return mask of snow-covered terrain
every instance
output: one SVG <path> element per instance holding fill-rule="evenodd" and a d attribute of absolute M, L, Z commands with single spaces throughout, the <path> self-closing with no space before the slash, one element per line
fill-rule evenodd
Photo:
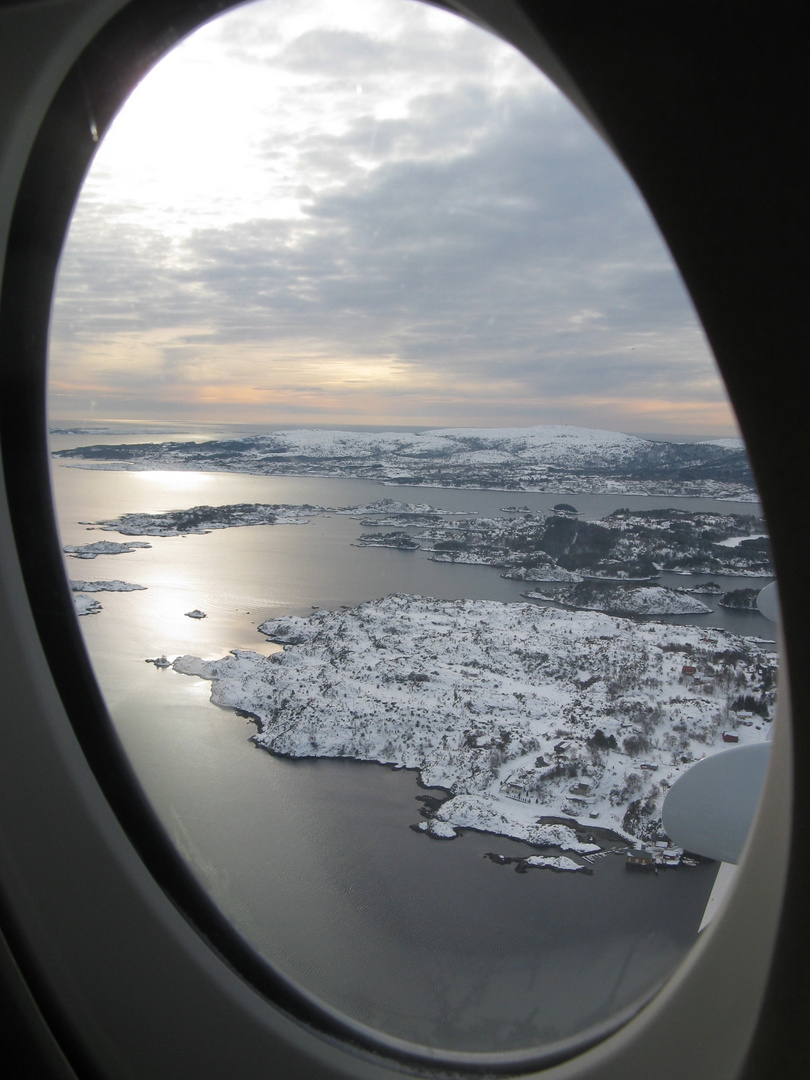
<path fill-rule="evenodd" d="M 73 558 L 89 560 L 95 558 L 99 555 L 110 555 L 130 552 L 138 548 L 150 548 L 150 544 L 146 542 L 139 542 L 119 543 L 111 541 L 97 541 L 97 542 L 85 545 L 65 545 L 62 550 Z"/>
<path fill-rule="evenodd" d="M 677 591 L 690 595 L 702 595 L 716 597 L 723 597 L 723 588 L 715 582 L 704 582 L 690 588 L 681 587 Z"/>
<path fill-rule="evenodd" d="M 102 610 L 102 606 L 99 601 L 90 596 L 80 593 L 74 593 L 73 598 L 74 610 L 78 616 L 82 616 L 92 614 L 96 614 Z"/>
<path fill-rule="evenodd" d="M 115 579 L 111 580 L 84 581 L 72 580 L 69 583 L 72 591 L 86 593 L 105 591 L 116 592 L 143 591 L 147 587 Z"/>
<path fill-rule="evenodd" d="M 681 573 L 708 573 L 731 576 L 766 577 L 772 574 L 768 539 L 762 532 L 762 519 L 753 515 L 722 514 L 670 509 L 632 512 L 621 508 L 596 523 L 561 514 L 524 513 L 516 517 L 444 517 L 419 528 L 416 537 L 436 561 L 490 565 L 504 569 L 504 577 L 520 580 L 580 582 L 585 576 L 606 581 L 649 581 L 665 570 Z M 733 546 L 722 542 L 733 536 Z"/>
<path fill-rule="evenodd" d="M 744 589 L 732 590 L 724 594 L 719 602 L 720 606 L 729 609 L 741 611 L 753 611 L 757 610 L 757 601 L 760 590 L 754 589 L 746 588 Z"/>
<path fill-rule="evenodd" d="M 524 860 L 524 865 L 530 867 L 540 867 L 549 868 L 561 871 L 579 872 L 583 870 L 583 866 L 571 859 L 565 856 L 534 855 L 529 857 Z"/>
<path fill-rule="evenodd" d="M 378 525 L 392 523 L 396 525 L 422 524 L 424 519 L 431 523 L 450 513 L 449 511 L 437 508 L 427 503 L 408 503 L 386 497 L 372 502 L 350 507 L 337 508 L 333 512 L 340 514 L 348 514 L 361 518 L 367 515 L 375 515 L 374 523 Z"/>
<path fill-rule="evenodd" d="M 152 514 L 128 514 L 112 520 L 101 521 L 93 523 L 104 531 L 114 531 L 124 535 L 147 535 L 165 537 L 187 534 L 203 534 L 211 531 L 240 526 L 286 524 L 303 524 L 323 510 L 309 505 L 259 504 L 234 504 L 214 507 L 203 505 L 184 510 L 178 510 Z"/>
<path fill-rule="evenodd" d="M 544 558 L 535 554 L 531 557 L 532 566 L 519 566 L 508 570 L 501 575 L 505 579 L 533 582 L 578 582 L 582 580 L 582 576 L 576 571 L 567 570 L 557 564 L 548 556 Z"/>
<path fill-rule="evenodd" d="M 85 446 L 56 452 L 55 456 L 92 468 L 230 471 L 267 475 L 309 475 L 369 478 L 393 484 L 542 491 L 690 495 L 753 500 L 757 498 L 743 447 L 726 442 L 682 443 L 656 442 L 616 432 L 549 425 L 518 429 L 444 429 L 416 432 L 382 432 L 300 429 L 226 440 Z"/>
<path fill-rule="evenodd" d="M 594 582 L 587 582 L 568 588 L 559 589 L 549 593 L 533 590 L 525 594 L 528 598 L 535 599 L 551 600 L 564 606 L 582 610 L 599 611 L 617 615 L 657 616 L 666 615 L 705 614 L 712 610 L 707 605 L 691 596 L 674 590 L 658 586 L 635 586 L 617 585 L 594 587 Z"/>
<path fill-rule="evenodd" d="M 368 547 L 380 547 L 411 551 L 418 550 L 420 546 L 410 535 L 401 531 L 394 531 L 385 533 L 367 533 L 360 536 L 359 546 Z"/>
<path fill-rule="evenodd" d="M 714 629 L 635 622 L 602 614 L 541 608 L 535 605 L 393 595 L 349 609 L 266 621 L 259 629 L 285 649 L 269 657 L 241 649 L 215 662 L 184 655 L 173 662 L 175 671 L 212 680 L 212 702 L 249 713 L 257 723 L 256 743 L 276 753 L 293 756 L 348 757 L 417 769 L 424 784 L 448 789 L 449 797 L 424 821 L 425 832 L 447 839 L 459 828 L 475 828 L 543 845 L 583 852 L 595 850 L 582 828 L 606 827 L 632 840 L 656 838 L 660 832 L 660 806 L 667 788 L 693 761 L 724 748 L 724 731 L 732 729 L 741 743 L 766 739 L 774 704 L 776 657 L 752 640 Z"/>

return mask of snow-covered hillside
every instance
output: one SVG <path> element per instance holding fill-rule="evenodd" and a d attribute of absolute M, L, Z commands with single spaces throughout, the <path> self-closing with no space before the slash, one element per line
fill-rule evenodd
<path fill-rule="evenodd" d="M 269 475 L 320 475 L 370 478 L 393 484 L 572 492 L 702 495 L 752 500 L 756 495 L 743 448 L 725 443 L 677 443 L 655 442 L 622 433 L 565 426 L 546 425 L 527 428 L 440 429 L 416 432 L 383 432 L 300 429 L 226 440 L 83 446 L 54 454 L 92 468 L 171 469 L 242 472 Z"/>
<path fill-rule="evenodd" d="M 732 729 L 740 742 L 766 739 L 774 702 L 776 657 L 751 640 L 714 629 L 639 623 L 602 614 L 545 609 L 532 605 L 394 595 L 344 611 L 315 611 L 311 616 L 268 620 L 259 629 L 285 649 L 269 657 L 242 650 L 210 663 L 187 655 L 174 661 L 175 671 L 212 680 L 212 701 L 253 715 L 259 728 L 255 741 L 272 752 L 294 756 L 348 757 L 417 769 L 425 785 L 445 787 L 451 794 L 424 825 L 434 836 L 450 837 L 458 827 L 470 827 L 544 844 L 576 847 L 583 842 L 569 827 L 540 819 L 559 816 L 611 829 L 633 839 L 653 839 L 660 830 L 660 806 L 667 788 L 691 762 L 724 748 L 723 732 Z"/>

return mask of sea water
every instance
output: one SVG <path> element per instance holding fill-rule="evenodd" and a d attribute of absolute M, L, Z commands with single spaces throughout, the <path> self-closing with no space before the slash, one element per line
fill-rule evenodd
<path fill-rule="evenodd" d="M 274 757 L 251 744 L 252 724 L 209 702 L 210 684 L 144 663 L 146 657 L 187 653 L 214 659 L 234 648 L 275 649 L 255 629 L 265 618 L 354 604 L 393 592 L 517 601 L 526 583 L 502 580 L 495 568 L 431 563 L 425 553 L 355 547 L 363 528 L 350 516 L 323 514 L 304 524 L 234 528 L 195 536 L 146 539 L 153 547 L 90 561 L 65 560 L 71 579 L 120 579 L 147 586 L 146 591 L 95 594 L 104 610 L 80 620 L 87 647 L 119 739 L 164 827 L 205 888 L 259 953 L 305 990 L 352 1019 L 397 1038 L 447 1050 L 504 1051 L 546 1045 L 586 1030 L 642 1000 L 672 972 L 694 941 L 717 868 L 712 863 L 650 875 L 626 873 L 621 855 L 596 860 L 592 876 L 538 870 L 521 874 L 484 856 L 531 854 L 527 845 L 471 831 L 452 841 L 434 840 L 414 831 L 424 794 L 412 772 L 350 761 L 288 760 Z M 352 506 L 387 497 L 491 516 L 514 503 L 548 511 L 560 495 L 382 487 L 368 481 L 194 473 L 90 471 L 54 464 L 53 483 L 63 544 L 120 538 L 82 525 L 132 512 L 158 512 L 204 504 L 251 502 Z M 621 505 L 756 513 L 759 507 L 706 500 L 579 496 L 570 499 L 586 518 L 597 518 Z M 701 620 L 765 638 L 773 629 L 759 614 L 718 611 Z M 765 581 L 723 578 L 725 588 L 759 585 Z M 195 607 L 208 613 L 203 621 L 184 616 Z"/>

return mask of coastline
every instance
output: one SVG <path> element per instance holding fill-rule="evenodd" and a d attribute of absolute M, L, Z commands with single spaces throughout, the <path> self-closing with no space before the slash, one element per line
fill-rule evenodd
<path fill-rule="evenodd" d="M 760 505 L 761 501 L 757 492 L 749 487 L 738 493 L 731 493 L 726 490 L 719 494 L 702 489 L 674 492 L 662 486 L 651 490 L 638 487 L 582 484 L 575 486 L 552 485 L 542 486 L 532 485 L 472 484 L 457 480 L 445 482 L 425 481 L 412 477 L 403 478 L 370 476 L 352 472 L 292 471 L 268 471 L 245 468 L 217 467 L 214 463 L 206 462 L 203 467 L 193 468 L 188 463 L 70 462 L 59 460 L 58 464 L 63 468 L 105 472 L 199 472 L 273 478 L 335 480 L 354 480 L 391 488 L 404 487 L 443 491 L 449 490 L 491 492 L 501 494 L 534 494 L 559 496 L 594 495 L 639 498 L 688 499 L 704 498 L 720 502 Z"/>

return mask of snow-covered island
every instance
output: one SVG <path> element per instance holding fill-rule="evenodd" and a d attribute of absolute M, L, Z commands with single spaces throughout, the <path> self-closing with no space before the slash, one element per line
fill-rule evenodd
<path fill-rule="evenodd" d="M 92 523 L 103 531 L 114 531 L 124 535 L 147 535 L 161 537 L 206 533 L 215 530 L 252 525 L 303 524 L 316 515 L 323 512 L 323 508 L 306 505 L 266 504 L 233 504 L 213 507 L 206 505 L 154 514 L 128 514 L 115 519 Z"/>
<path fill-rule="evenodd" d="M 99 601 L 87 594 L 101 592 L 120 592 L 145 591 L 146 587 L 115 579 L 91 581 L 70 580 L 69 585 L 73 595 L 74 610 L 78 616 L 100 613 L 102 605 Z"/>
<path fill-rule="evenodd" d="M 83 446 L 55 452 L 54 456 L 86 468 L 224 471 L 270 475 L 312 475 L 372 479 L 391 484 L 575 493 L 702 496 L 751 501 L 758 499 L 743 445 L 738 439 L 691 443 L 658 442 L 616 432 L 555 425 L 544 425 L 526 428 L 480 429 L 441 429 L 413 432 L 383 432 L 298 429 L 224 440 Z"/>
<path fill-rule="evenodd" d="M 525 594 L 527 598 L 553 601 L 565 607 L 581 610 L 599 611 L 614 615 L 631 616 L 646 616 L 706 614 L 712 611 L 710 607 L 690 595 L 660 586 L 632 586 L 594 581 L 587 581 L 545 593 L 538 590 L 533 590 Z"/>
<path fill-rule="evenodd" d="M 716 597 L 721 597 L 724 595 L 722 587 L 715 582 L 704 582 L 690 588 L 682 587 L 678 589 L 679 592 L 690 595 Z"/>
<path fill-rule="evenodd" d="M 719 602 L 720 606 L 728 609 L 740 611 L 753 611 L 757 610 L 757 599 L 760 591 L 756 589 L 747 588 L 743 589 L 731 590 L 725 594 Z"/>
<path fill-rule="evenodd" d="M 384 533 L 367 533 L 360 536 L 359 546 L 368 547 L 382 547 L 408 551 L 418 550 L 421 545 L 408 534 L 401 531 L 393 531 Z"/>
<path fill-rule="evenodd" d="M 113 580 L 103 580 L 91 581 L 69 580 L 70 587 L 73 592 L 84 593 L 88 593 L 104 591 L 113 592 L 145 591 L 147 587 L 138 584 L 130 583 L 121 580 L 115 579 Z"/>
<path fill-rule="evenodd" d="M 84 545 L 65 545 L 62 550 L 71 557 L 84 560 L 94 559 L 99 555 L 107 555 L 127 553 L 139 548 L 151 548 L 149 543 L 136 541 L 125 543 L 119 543 L 111 541 L 99 541 Z"/>
<path fill-rule="evenodd" d="M 369 524 L 375 527 L 403 527 L 415 525 L 431 525 L 449 515 L 450 511 L 444 510 L 427 503 L 410 503 L 386 497 L 356 506 L 337 508 L 333 512 L 340 514 L 347 514 L 362 519 L 367 516 L 371 517 Z"/>
<path fill-rule="evenodd" d="M 102 610 L 102 606 L 100 602 L 92 597 L 81 593 L 74 593 L 72 598 L 75 612 L 77 616 L 83 616 L 92 614 L 96 614 Z"/>
<path fill-rule="evenodd" d="M 524 840 L 534 845 L 584 853 L 597 850 L 586 830 L 606 828 L 633 842 L 659 838 L 661 804 L 666 790 L 690 763 L 724 748 L 724 734 L 733 729 L 740 743 L 767 739 L 775 698 L 776 657 L 752 640 L 715 629 L 638 622 L 596 613 L 541 608 L 533 604 L 467 600 L 449 601 L 406 595 L 392 595 L 351 609 L 269 620 L 259 629 L 284 650 L 269 656 L 242 649 L 214 662 L 184 655 L 173 662 L 176 672 L 212 680 L 211 701 L 250 716 L 258 727 L 254 742 L 274 753 L 296 757 L 345 757 L 417 769 L 423 785 L 447 789 L 448 798 L 426 813 L 420 827 L 435 838 L 451 838 L 458 829 L 472 828 Z"/>

